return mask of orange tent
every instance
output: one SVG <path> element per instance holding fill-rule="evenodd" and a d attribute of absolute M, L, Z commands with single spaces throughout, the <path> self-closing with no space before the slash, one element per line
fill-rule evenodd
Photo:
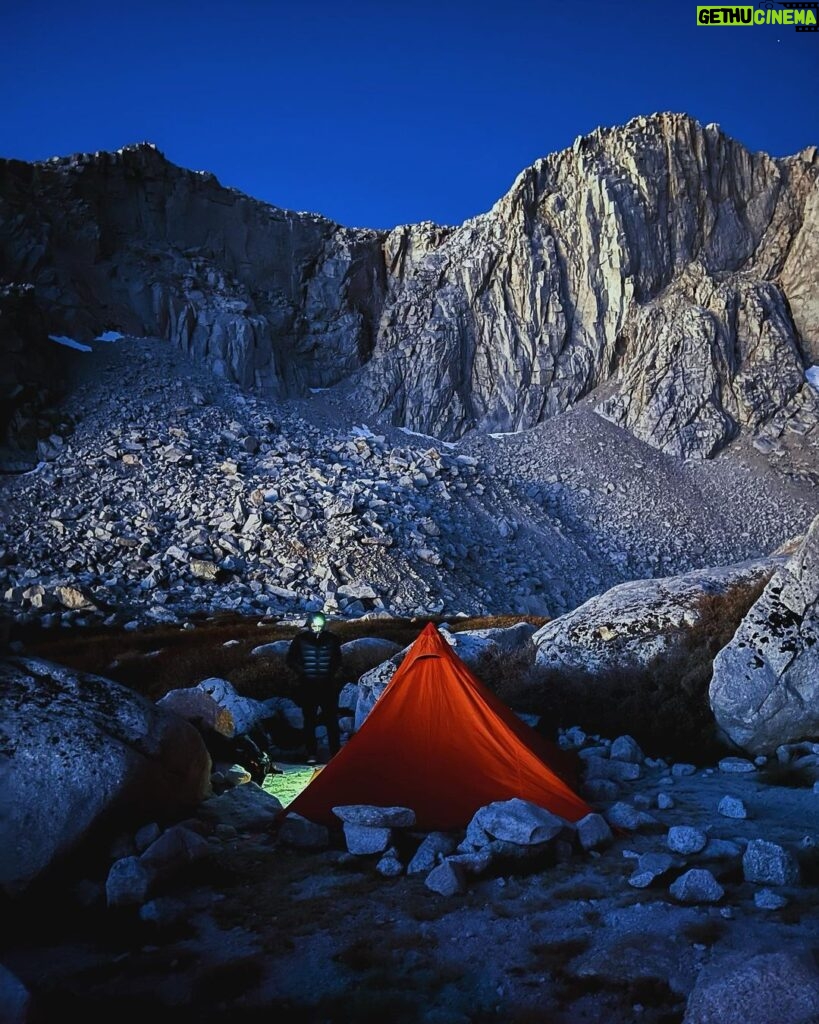
<path fill-rule="evenodd" d="M 286 809 L 285 814 L 296 813 L 315 822 L 331 826 L 341 825 L 331 808 L 351 804 L 412 807 L 419 829 L 452 829 L 466 826 L 477 809 L 492 802 L 519 796 L 573 822 L 593 810 L 572 789 L 565 779 L 566 755 L 523 722 L 472 673 L 431 622 L 418 637 L 359 730 Z"/>

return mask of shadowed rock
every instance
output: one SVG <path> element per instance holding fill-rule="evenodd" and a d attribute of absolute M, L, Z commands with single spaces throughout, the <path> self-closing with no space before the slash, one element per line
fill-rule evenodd
<path fill-rule="evenodd" d="M 779 745 L 819 735 L 819 519 L 817 515 L 798 550 L 785 566 L 780 567 L 742 621 L 734 636 L 715 659 L 709 697 L 716 720 L 733 742 L 754 754 L 772 753 Z"/>
<path fill-rule="evenodd" d="M 79 844 L 91 827 L 117 812 L 138 821 L 197 804 L 209 794 L 211 760 L 198 731 L 181 717 L 162 710 L 133 691 L 115 682 L 36 659 L 15 657 L 0 664 L 0 882 L 10 893 L 21 890 Z"/>

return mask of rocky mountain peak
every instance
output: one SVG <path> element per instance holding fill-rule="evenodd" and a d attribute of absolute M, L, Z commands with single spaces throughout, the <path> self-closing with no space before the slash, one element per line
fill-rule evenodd
<path fill-rule="evenodd" d="M 148 141 L 110 153 L 79 154 L 34 165 L 0 161 L 0 254 L 12 282 L 33 284 L 51 329 L 82 339 L 106 328 L 164 338 L 246 389 L 295 396 L 310 387 L 351 386 L 370 416 L 447 439 L 478 431 L 524 430 L 595 393 L 599 413 L 663 451 L 687 458 L 709 458 L 743 431 L 756 432 L 781 411 L 813 401 L 803 371 L 819 354 L 816 229 L 819 212 L 819 165 L 814 147 L 786 160 L 751 152 L 712 123 L 706 126 L 684 113 L 661 112 L 595 130 L 525 169 L 490 210 L 455 227 L 423 222 L 386 232 L 344 228 L 317 215 L 282 210 L 221 186 L 212 174 L 179 169 Z"/>

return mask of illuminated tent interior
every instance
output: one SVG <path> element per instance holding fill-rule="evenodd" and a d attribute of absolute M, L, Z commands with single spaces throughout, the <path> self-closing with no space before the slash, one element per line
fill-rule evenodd
<path fill-rule="evenodd" d="M 417 828 L 450 830 L 466 826 L 477 809 L 492 802 L 518 797 L 533 802 L 570 821 L 577 821 L 592 810 L 570 786 L 569 757 L 523 722 L 472 673 L 431 622 L 419 635 L 360 729 L 287 807 L 283 814 L 295 813 L 323 825 L 340 826 L 339 819 L 331 812 L 334 806 L 357 804 L 410 807 L 415 811 Z"/>

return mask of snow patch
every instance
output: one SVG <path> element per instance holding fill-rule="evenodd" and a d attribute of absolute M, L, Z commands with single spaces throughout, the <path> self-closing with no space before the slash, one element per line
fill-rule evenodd
<path fill-rule="evenodd" d="M 815 364 L 807 368 L 805 372 L 805 377 L 808 383 L 817 391 L 819 391 L 819 364 Z"/>
<path fill-rule="evenodd" d="M 322 393 L 331 390 L 330 388 L 326 387 L 311 387 L 309 389 L 310 393 L 315 394 Z"/>
<path fill-rule="evenodd" d="M 399 427 L 398 429 L 405 434 L 422 438 L 426 440 L 434 441 L 436 445 L 446 448 L 453 448 L 457 447 L 457 442 L 446 442 L 437 438 L 432 435 L 428 435 L 420 432 L 414 431 L 406 427 Z"/>
<path fill-rule="evenodd" d="M 116 342 L 124 339 L 124 335 L 117 331 L 106 331 L 96 337 L 94 340 L 104 342 Z"/>
<path fill-rule="evenodd" d="M 365 424 L 358 426 L 353 426 L 350 433 L 354 436 L 370 439 L 374 439 L 383 441 L 384 439 L 383 435 L 377 435 Z"/>
<path fill-rule="evenodd" d="M 66 336 L 49 335 L 49 339 L 61 345 L 83 352 L 89 352 L 93 351 L 92 347 L 86 345 Z"/>

